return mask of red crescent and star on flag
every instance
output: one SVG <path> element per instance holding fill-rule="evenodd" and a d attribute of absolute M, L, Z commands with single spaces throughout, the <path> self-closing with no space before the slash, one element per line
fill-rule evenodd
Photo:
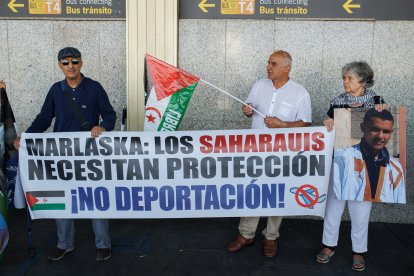
<path fill-rule="evenodd" d="M 145 110 L 145 117 L 147 118 L 147 122 L 150 123 L 156 123 L 156 120 L 161 120 L 161 114 L 160 112 L 157 108 L 153 107 L 147 107 Z"/>

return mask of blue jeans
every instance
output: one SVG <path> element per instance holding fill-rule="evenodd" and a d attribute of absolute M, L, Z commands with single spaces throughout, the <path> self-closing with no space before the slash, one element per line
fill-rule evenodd
<path fill-rule="evenodd" d="M 74 220 L 72 219 L 56 219 L 57 230 L 58 242 L 57 247 L 61 249 L 67 250 L 73 248 L 74 246 L 75 233 Z M 107 219 L 92 219 L 92 224 L 95 235 L 95 242 L 96 248 L 110 248 L 111 244 L 109 232 L 109 223 Z"/>

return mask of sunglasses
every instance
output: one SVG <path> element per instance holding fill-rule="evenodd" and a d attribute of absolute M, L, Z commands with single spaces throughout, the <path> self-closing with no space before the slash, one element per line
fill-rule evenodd
<path fill-rule="evenodd" d="M 70 63 L 74 65 L 76 65 L 80 63 L 80 60 L 74 59 L 72 60 L 61 60 L 60 63 L 64 66 L 68 66 L 69 64 Z"/>

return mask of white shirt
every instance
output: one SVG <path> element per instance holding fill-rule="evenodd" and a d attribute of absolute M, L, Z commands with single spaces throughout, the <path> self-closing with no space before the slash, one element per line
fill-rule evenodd
<path fill-rule="evenodd" d="M 276 89 L 270 79 L 263 79 L 256 82 L 252 88 L 248 97 L 245 103 L 251 103 L 255 109 L 257 109 L 262 114 L 276 117 L 283 121 L 293 122 L 296 121 L 311 122 L 312 113 L 310 95 L 304 87 L 292 80 L 289 80 L 285 85 L 278 89 Z M 259 129 L 266 128 L 263 117 L 255 112 L 253 112 L 251 129 Z"/>

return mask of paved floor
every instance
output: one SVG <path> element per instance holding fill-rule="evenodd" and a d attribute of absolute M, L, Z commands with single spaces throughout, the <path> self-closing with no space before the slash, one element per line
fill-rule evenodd
<path fill-rule="evenodd" d="M 46 253 L 49 248 L 55 245 L 55 225 L 53 220 L 38 220 L 32 222 L 32 239 L 35 250 L 31 256 L 28 249 L 26 214 L 24 210 L 13 210 L 10 215 L 9 227 L 11 235 L 6 257 L 0 263 L 0 275 L 77 275 L 175 275 L 323 275 L 414 275 L 414 225 L 400 224 L 371 223 L 369 233 L 369 251 L 366 256 L 367 268 L 362 272 L 354 272 L 350 267 L 351 263 L 350 224 L 345 221 L 342 226 L 340 244 L 335 255 L 328 264 L 320 264 L 315 261 L 315 254 L 320 248 L 320 240 L 322 228 L 322 220 L 285 219 L 282 224 L 278 255 L 274 259 L 265 258 L 262 254 L 261 236 L 259 235 L 255 243 L 241 252 L 232 254 L 225 251 L 225 247 L 237 234 L 238 218 L 197 219 L 121 220 L 112 220 L 110 224 L 113 247 L 112 259 L 104 262 L 96 262 L 92 228 L 89 220 L 80 220 L 76 222 L 77 237 L 75 250 L 58 262 L 47 261 Z M 259 227 L 263 227 L 266 220 L 262 219 Z"/>

